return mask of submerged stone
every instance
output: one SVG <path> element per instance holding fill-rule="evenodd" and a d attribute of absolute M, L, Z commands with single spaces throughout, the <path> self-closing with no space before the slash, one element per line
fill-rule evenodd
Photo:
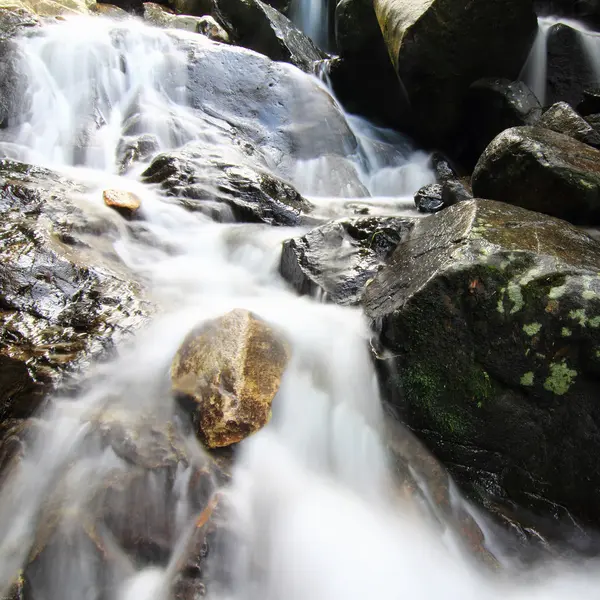
<path fill-rule="evenodd" d="M 600 361 L 600 245 L 584 233 L 560 220 L 498 202 L 474 200 L 457 204 L 437 214 L 420 220 L 367 288 L 362 302 L 377 334 L 377 361 L 384 398 L 447 466 L 463 487 L 476 497 L 495 495 L 547 515 L 559 504 L 583 521 L 600 524 L 600 479 L 595 468 L 600 432 L 594 424 L 600 419 L 598 404 Z"/>
<path fill-rule="evenodd" d="M 209 449 L 235 444 L 261 428 L 270 420 L 272 400 L 277 392 L 289 358 L 289 349 L 281 335 L 271 326 L 249 311 L 236 309 L 221 317 L 205 323 L 188 335 L 177 352 L 171 367 L 172 390 L 190 412 L 199 438 Z"/>

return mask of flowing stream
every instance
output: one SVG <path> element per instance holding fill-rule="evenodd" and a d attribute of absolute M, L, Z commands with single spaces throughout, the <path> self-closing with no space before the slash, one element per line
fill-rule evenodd
<path fill-rule="evenodd" d="M 274 402 L 272 423 L 242 443 L 231 483 L 224 490 L 234 542 L 213 548 L 208 575 L 207 597 L 237 600 L 346 600 L 383 599 L 440 600 L 600 598 L 598 574 L 576 574 L 565 568 L 537 571 L 525 579 L 495 575 L 474 561 L 442 518 L 435 527 L 420 506 L 404 496 L 389 464 L 376 381 L 368 350 L 368 329 L 359 310 L 324 304 L 294 295 L 277 274 L 281 242 L 304 231 L 253 224 L 218 223 L 166 200 L 157 189 L 140 182 L 141 165 L 120 176 L 116 158 L 124 130 L 135 112 L 139 130 L 156 137 L 161 152 L 207 137 L 206 122 L 186 101 L 186 34 L 154 29 L 134 20 L 125 22 L 78 18 L 48 27 L 21 40 L 23 71 L 31 81 L 22 117 L 1 135 L 5 155 L 54 168 L 88 182 L 92 189 L 84 198 L 91 210 L 104 210 L 101 191 L 109 187 L 133 191 L 141 198 L 143 220 L 130 224 L 114 245 L 123 263 L 146 280 L 159 312 L 111 362 L 93 367 L 84 376 L 77 399 L 57 397 L 37 419 L 39 432 L 29 453 L 0 490 L 0 591 L 6 591 L 30 555 L 42 552 L 28 582 L 34 599 L 118 598 L 124 600 L 159 600 L 170 596 L 175 573 L 190 548 L 198 515 L 188 492 L 193 465 L 204 465 L 204 452 L 186 431 L 168 388 L 168 367 L 182 339 L 197 323 L 237 307 L 248 308 L 282 329 L 292 344 L 292 358 Z M 377 129 L 361 119 L 346 117 L 361 143 L 357 153 L 342 160 L 344 168 L 353 167 L 373 197 L 362 199 L 383 213 L 407 212 L 407 198 L 432 177 L 426 158 L 395 133 Z M 129 441 L 142 453 L 153 448 L 145 426 L 173 422 L 190 458 L 189 466 L 166 478 L 158 474 L 143 478 L 121 508 L 126 520 L 111 533 L 88 526 L 86 511 L 92 497 L 111 480 L 137 476 L 120 452 L 102 445 L 95 432 L 136 431 Z M 334 168 L 317 157 L 298 162 L 292 177 L 325 216 L 350 214 L 343 186 L 333 190 L 328 180 Z M 116 533 L 137 520 L 164 520 L 170 552 L 158 560 L 134 561 Z M 486 536 L 482 544 L 494 552 L 494 539 L 474 511 Z M 49 551 L 44 552 L 44 540 L 58 530 L 63 533 Z M 152 233 L 153 245 L 133 233 L 141 227 Z M 99 566 L 97 546 L 113 558 Z M 452 491 L 453 504 L 468 512 L 469 507 Z M 420 481 L 426 499 L 428 482 Z M 498 564 L 508 566 L 498 551 Z"/>

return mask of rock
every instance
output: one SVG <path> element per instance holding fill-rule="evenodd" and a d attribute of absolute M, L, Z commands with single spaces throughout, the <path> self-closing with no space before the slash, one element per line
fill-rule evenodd
<path fill-rule="evenodd" d="M 568 104 L 564 102 L 560 102 L 551 106 L 544 114 L 537 125 L 569 136 L 579 141 L 595 147 L 600 147 L 600 134 Z"/>
<path fill-rule="evenodd" d="M 111 240 L 118 237 L 118 227 L 100 213 L 96 214 L 87 206 L 81 209 L 75 198 L 83 189 L 50 171 L 4 159 L 0 161 L 0 226 L 3 243 L 0 249 L 0 302 L 2 306 L 0 317 L 0 420 L 10 417 L 28 417 L 47 391 L 55 388 L 66 376 L 91 360 L 99 358 L 115 344 L 144 322 L 149 310 L 140 285 L 121 263 L 111 247 Z"/>
<path fill-rule="evenodd" d="M 229 35 L 221 25 L 211 16 L 207 15 L 199 17 L 197 31 L 214 41 L 224 43 L 230 43 Z"/>
<path fill-rule="evenodd" d="M 20 50 L 14 41 L 6 39 L 0 39 L 0 129 L 4 129 L 13 124 L 18 123 L 27 105 L 23 106 L 24 102 L 27 103 L 30 99 L 26 92 L 28 84 L 27 77 L 22 74 L 20 67 Z"/>
<path fill-rule="evenodd" d="M 527 56 L 537 30 L 537 22 L 531 0 L 506 0 L 500 3 L 476 0 L 466 4 L 460 0 L 374 0 L 375 11 L 394 67 L 402 83 L 412 109 L 411 114 L 406 116 L 407 124 L 424 139 L 433 142 L 444 141 L 458 126 L 461 106 L 472 82 L 488 76 L 516 78 Z M 511 39 L 510 48 L 506 44 L 506 39 Z"/>
<path fill-rule="evenodd" d="M 291 185 L 269 173 L 241 153 L 227 153 L 217 146 L 208 147 L 197 144 L 191 144 L 177 151 L 158 155 L 143 174 L 146 183 L 159 183 L 169 196 L 184 200 L 186 208 L 212 214 L 214 201 L 228 207 L 234 220 L 249 222 L 263 222 L 268 224 L 293 226 L 301 223 L 305 214 L 311 212 L 312 206 Z M 232 220 L 223 215 L 219 220 Z"/>
<path fill-rule="evenodd" d="M 141 205 L 141 200 L 134 193 L 118 190 L 110 189 L 103 191 L 103 200 L 106 206 L 113 209 L 126 218 L 131 218 L 135 216 Z"/>
<path fill-rule="evenodd" d="M 600 114 L 591 114 L 585 117 L 585 121 L 593 128 L 596 133 L 600 134 Z"/>
<path fill-rule="evenodd" d="M 394 217 L 366 217 L 368 218 L 348 219 L 330 222 L 315 229 L 300 237 L 287 240 L 283 245 L 280 267 L 280 274 L 301 294 L 322 295 L 330 301 L 342 305 L 354 305 L 360 302 L 368 281 L 372 279 L 387 257 L 391 253 L 413 225 L 413 220 Z"/>
<path fill-rule="evenodd" d="M 568 136 L 538 127 L 518 127 L 504 131 L 488 146 L 475 168 L 472 179 L 473 192 L 476 197 L 498 200 L 565 219 L 573 223 L 592 225 L 600 222 L 600 152 Z"/>
<path fill-rule="evenodd" d="M 456 179 L 457 175 L 454 169 L 445 155 L 437 151 L 431 154 L 429 159 L 430 165 L 435 174 L 436 182 L 440 184 L 444 183 L 446 181 Z"/>
<path fill-rule="evenodd" d="M 91 6 L 90 9 L 91 12 L 102 16 L 106 16 L 115 19 L 124 19 L 129 16 L 127 12 L 121 8 L 112 4 L 96 3 Z"/>
<path fill-rule="evenodd" d="M 119 166 L 119 174 L 126 174 L 135 162 L 146 162 L 159 151 L 160 147 L 158 140 L 154 135 L 148 134 L 123 138 L 120 141 L 117 150 L 117 162 Z"/>
<path fill-rule="evenodd" d="M 219 0 L 219 11 L 232 26 L 235 33 L 236 43 L 240 45 L 265 55 L 273 60 L 288 62 L 311 74 L 314 70 L 315 63 L 325 58 L 326 54 L 317 48 L 310 39 L 303 33 L 285 16 L 268 4 L 258 0 Z"/>
<path fill-rule="evenodd" d="M 600 89 L 596 88 L 592 89 L 586 89 L 583 93 L 583 99 L 577 107 L 577 112 L 587 118 L 588 116 L 600 114 Z"/>
<path fill-rule="evenodd" d="M 200 33 L 212 40 L 225 43 L 229 43 L 229 37 L 226 31 L 217 23 L 215 19 L 209 16 L 204 16 L 200 17 L 187 15 L 177 15 L 173 11 L 162 5 L 150 2 L 145 2 L 143 6 L 144 8 L 144 19 L 154 25 L 160 27 L 180 29 L 191 32 Z"/>
<path fill-rule="evenodd" d="M 110 4 L 128 13 L 133 14 L 139 16 L 144 16 L 144 5 L 143 0 L 111 0 Z"/>
<path fill-rule="evenodd" d="M 420 220 L 367 288 L 362 303 L 376 333 L 377 364 L 383 395 L 399 416 L 446 465 L 462 487 L 476 497 L 498 495 L 546 515 L 569 511 L 577 518 L 597 525 L 600 521 L 600 475 L 595 468 L 600 440 L 598 394 L 600 323 L 600 245 L 578 229 L 559 220 L 503 203 L 479 200 L 459 203 L 437 214 Z"/>
<path fill-rule="evenodd" d="M 461 181 L 457 179 L 453 180 L 447 180 L 442 185 L 442 191 L 441 198 L 443 205 L 447 207 L 459 202 L 472 199 L 473 195 L 471 189 Z"/>
<path fill-rule="evenodd" d="M 0 8 L 0 40 L 4 40 L 23 33 L 27 30 L 39 26 L 39 20 L 37 16 L 23 7 L 21 8 Z M 0 56 L 5 54 L 1 51 Z"/>
<path fill-rule="evenodd" d="M 254 314 L 242 309 L 236 309 L 223 316 L 203 324 L 188 335 L 175 356 L 171 368 L 172 391 L 191 412 L 198 436 L 208 448 L 222 447 L 237 443 L 261 428 L 270 420 L 272 401 L 278 390 L 280 382 L 289 358 L 289 350 L 285 341 L 272 327 Z"/>
<path fill-rule="evenodd" d="M 420 212 L 429 213 L 433 213 L 445 208 L 442 198 L 442 184 L 429 184 L 417 191 L 414 197 L 414 201 L 417 208 Z"/>
<path fill-rule="evenodd" d="M 13 0 L 0 0 L 0 9 L 4 9 L 10 11 L 15 11 L 19 14 L 31 14 L 43 17 L 52 17 L 61 18 L 65 15 L 69 15 L 88 14 L 90 6 L 94 4 L 93 0 Z"/>
<path fill-rule="evenodd" d="M 492 140 L 504 130 L 513 127 L 525 125 L 534 125 L 542 115 L 542 108 L 538 100 L 531 90 L 523 82 L 494 78 L 486 78 L 477 81 L 471 85 L 467 94 L 461 129 L 461 142 L 464 148 L 461 154 L 461 160 L 472 168 L 481 154 Z"/>
<path fill-rule="evenodd" d="M 348 157 L 357 151 L 357 141 L 339 107 L 325 89 L 314 79 L 288 64 L 274 62 L 259 54 L 245 49 L 217 44 L 198 44 L 189 42 L 187 49 L 190 55 L 188 87 L 191 105 L 205 116 L 206 123 L 216 136 L 236 138 L 237 149 L 252 145 L 266 167 L 279 176 L 292 180 L 298 160 L 307 160 L 328 155 Z"/>
<path fill-rule="evenodd" d="M 588 60 L 585 47 L 582 41 L 582 33 L 576 29 L 564 23 L 559 23 L 550 27 L 547 36 L 547 82 L 545 104 L 551 105 L 562 100 L 575 107 L 582 100 L 584 91 L 588 88 L 596 86 L 598 82 L 593 69 Z"/>
<path fill-rule="evenodd" d="M 556 16 L 574 18 L 583 22 L 596 28 L 600 25 L 600 3 L 596 0 L 533 0 L 537 15 Z"/>

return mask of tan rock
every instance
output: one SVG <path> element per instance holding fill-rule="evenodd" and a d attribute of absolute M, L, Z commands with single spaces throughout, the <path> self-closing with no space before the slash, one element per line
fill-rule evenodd
<path fill-rule="evenodd" d="M 270 420 L 272 401 L 279 388 L 282 376 L 289 359 L 288 345 L 277 331 L 258 317 L 247 310 L 236 309 L 221 317 L 203 324 L 188 335 L 177 352 L 171 367 L 172 389 L 186 407 L 190 407 L 197 434 L 206 446 L 211 448 L 227 446 L 240 441 L 261 428 Z"/>
<path fill-rule="evenodd" d="M 141 201 L 139 197 L 130 192 L 119 190 L 109 189 L 103 191 L 103 198 L 105 205 L 115 210 L 126 218 L 131 218 L 141 206 Z"/>

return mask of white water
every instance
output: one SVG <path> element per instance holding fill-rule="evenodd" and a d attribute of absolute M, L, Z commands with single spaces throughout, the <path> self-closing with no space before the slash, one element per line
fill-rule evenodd
<path fill-rule="evenodd" d="M 547 50 L 548 35 L 553 26 L 561 23 L 570 27 L 578 33 L 581 46 L 594 75 L 597 84 L 600 85 L 600 34 L 591 30 L 583 24 L 578 21 L 571 19 L 552 17 L 538 17 L 538 31 L 531 51 L 520 77 L 536 95 L 543 107 L 546 105 L 547 79 L 547 63 L 548 59 Z"/>
<path fill-rule="evenodd" d="M 108 187 L 132 190 L 142 199 L 143 220 L 130 226 L 149 229 L 161 243 L 152 248 L 124 229 L 114 249 L 133 271 L 144 276 L 161 311 L 111 363 L 93 368 L 76 401 L 58 398 L 39 420 L 39 436 L 32 451 L 0 491 L 0 593 L 8 586 L 34 546 L 35 529 L 49 523 L 47 510 L 60 500 L 62 544 L 54 546 L 30 582 L 34 599 L 75 600 L 98 597 L 98 566 L 85 515 L 89 500 L 112 478 L 136 473 L 113 449 L 103 449 L 93 434 L 99 428 L 129 427 L 143 432 L 147 423 L 160 424 L 172 418 L 175 408 L 168 387 L 168 367 L 179 343 L 196 323 L 236 307 L 249 308 L 284 330 L 292 345 L 293 357 L 274 402 L 272 423 L 243 443 L 231 487 L 224 491 L 236 536 L 234 550 L 215 558 L 232 569 L 232 581 L 209 583 L 208 597 L 224 600 L 353 600 L 376 599 L 451 600 L 600 598 L 596 574 L 571 574 L 562 569 L 536 574 L 526 583 L 493 578 L 465 556 L 449 525 L 433 530 L 416 504 L 402 499 L 391 475 L 382 438 L 382 414 L 367 346 L 368 331 L 359 311 L 323 304 L 293 295 L 276 274 L 281 242 L 299 231 L 253 225 L 220 225 L 165 200 L 155 190 L 138 182 L 135 169 L 126 177 L 116 176 L 115 154 L 122 128 L 134 111 L 140 115 L 144 132 L 157 135 L 161 149 L 172 148 L 207 133 L 205 120 L 186 106 L 184 57 L 169 34 L 134 22 L 117 25 L 96 19 L 66 22 L 22 42 L 26 68 L 33 74 L 32 105 L 20 124 L 5 133 L 4 149 L 29 160 L 60 168 L 89 182 L 94 189 L 85 200 L 102 210 L 101 190 Z M 131 520 L 146 514 L 150 522 L 168 514 L 174 550 L 170 557 L 152 566 L 136 564 L 110 533 L 98 529 L 94 534 L 112 556 L 103 597 L 125 600 L 161 600 L 168 597 L 180 559 L 190 550 L 195 515 L 186 491 L 194 464 L 203 464 L 203 450 L 190 438 L 185 441 L 191 466 L 180 470 L 172 483 L 152 475 L 124 507 Z M 362 170 L 365 185 L 386 187 L 385 169 L 401 169 L 396 197 L 414 190 L 418 179 L 406 174 L 412 162 L 396 140 L 390 145 L 403 158 L 400 167 L 381 139 L 385 134 L 357 121 L 353 129 L 378 144 L 363 144 L 364 157 L 349 162 Z M 77 132 L 92 112 L 90 98 L 97 100 L 100 126 L 91 128 L 93 143 L 81 145 Z M 393 209 L 393 203 L 380 198 L 378 208 Z M 338 199 L 338 212 L 346 210 L 347 199 Z M 145 436 L 133 436 L 143 448 Z"/>
<path fill-rule="evenodd" d="M 290 10 L 290 17 L 293 23 L 304 33 L 320 48 L 324 50 L 329 50 L 329 23 L 328 0 L 292 0 Z"/>

